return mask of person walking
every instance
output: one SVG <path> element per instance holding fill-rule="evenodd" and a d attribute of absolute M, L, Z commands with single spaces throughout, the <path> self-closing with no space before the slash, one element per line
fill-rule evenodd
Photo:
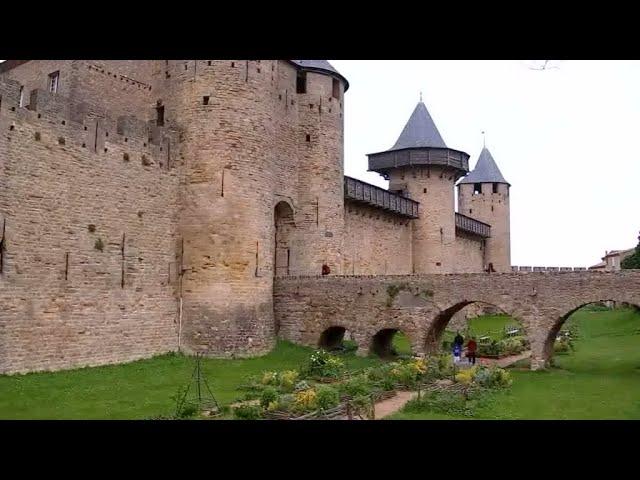
<path fill-rule="evenodd" d="M 475 340 L 475 337 L 473 337 L 468 341 L 467 346 L 467 354 L 468 362 L 473 365 L 477 364 L 476 363 L 476 358 L 477 344 Z"/>
<path fill-rule="evenodd" d="M 453 349 L 454 363 L 456 363 L 460 362 L 461 358 L 462 349 L 464 342 L 464 338 L 460 335 L 459 331 L 457 331 L 453 343 Z"/>

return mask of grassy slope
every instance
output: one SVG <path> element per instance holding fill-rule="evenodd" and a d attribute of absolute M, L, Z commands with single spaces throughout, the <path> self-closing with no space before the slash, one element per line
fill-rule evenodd
<path fill-rule="evenodd" d="M 580 337 L 576 344 L 576 351 L 568 355 L 556 355 L 556 368 L 542 372 L 512 371 L 514 382 L 511 390 L 494 394 L 490 405 L 480 410 L 477 418 L 494 419 L 640 419 L 640 329 L 640 315 L 629 310 L 619 310 L 607 312 L 578 311 L 570 320 L 578 325 Z M 392 418 L 401 419 L 432 419 L 453 418 L 438 414 L 408 414 L 400 413 Z"/>
<path fill-rule="evenodd" d="M 170 414 L 176 406 L 171 396 L 188 383 L 194 368 L 193 359 L 179 355 L 166 355 L 121 365 L 81 369 L 51 373 L 38 373 L 10 376 L 0 376 L 0 419 L 137 419 Z M 307 359 L 312 350 L 281 341 L 275 350 L 263 357 L 237 360 L 203 359 L 203 371 L 216 398 L 222 404 L 231 403 L 243 394 L 236 388 L 249 376 L 259 374 L 264 371 L 299 368 Z M 347 356 L 345 360 L 349 369 L 362 368 L 380 360 Z"/>

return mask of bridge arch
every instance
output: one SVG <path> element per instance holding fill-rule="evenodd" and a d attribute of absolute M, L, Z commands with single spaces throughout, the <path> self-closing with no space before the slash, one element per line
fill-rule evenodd
<path fill-rule="evenodd" d="M 328 351 L 339 350 L 343 348 L 345 340 L 354 341 L 353 332 L 346 327 L 345 326 L 336 324 L 328 327 L 323 330 L 318 340 L 318 347 Z"/>
<path fill-rule="evenodd" d="M 369 348 L 369 352 L 380 357 L 385 358 L 394 356 L 396 352 L 394 351 L 393 340 L 396 334 L 402 334 L 408 338 L 410 343 L 413 343 L 411 335 L 399 328 L 383 328 L 377 332 L 372 336 Z M 411 352 L 413 353 L 414 349 L 412 347 Z"/>
<path fill-rule="evenodd" d="M 612 302 L 617 305 L 625 305 L 634 307 L 640 311 L 640 301 L 630 301 L 630 299 L 623 299 L 608 298 L 600 300 L 584 301 L 585 300 L 573 302 L 565 313 L 552 319 L 547 326 L 545 333 L 543 344 L 538 346 L 538 357 L 541 358 L 543 365 L 539 366 L 549 367 L 554 354 L 554 345 L 557 337 L 566 321 L 577 311 L 586 306 Z"/>
<path fill-rule="evenodd" d="M 518 309 L 514 307 L 503 306 L 495 302 L 485 300 L 465 300 L 456 301 L 446 308 L 442 309 L 428 325 L 425 337 L 424 350 L 426 354 L 434 354 L 439 351 L 442 344 L 442 337 L 446 328 L 450 323 L 454 315 L 470 305 L 479 304 L 493 307 L 503 314 L 508 315 L 518 322 L 524 330 L 523 335 L 528 336 L 529 329 L 522 317 L 518 312 Z"/>

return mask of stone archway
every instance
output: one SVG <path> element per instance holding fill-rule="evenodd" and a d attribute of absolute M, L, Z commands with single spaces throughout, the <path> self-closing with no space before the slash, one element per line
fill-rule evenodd
<path fill-rule="evenodd" d="M 634 308 L 640 312 L 640 305 L 624 300 L 618 300 L 609 298 L 604 300 L 598 300 L 590 301 L 571 306 L 569 310 L 564 314 L 558 317 L 551 323 L 543 340 L 542 344 L 538 343 L 537 348 L 534 347 L 534 354 L 539 361 L 535 368 L 542 368 L 549 367 L 554 354 L 554 348 L 555 342 L 562 328 L 572 315 L 586 306 L 598 304 L 604 304 L 625 306 Z M 534 367 L 532 362 L 532 369 Z"/>
<path fill-rule="evenodd" d="M 292 242 L 295 226 L 293 209 L 289 203 L 285 201 L 281 201 L 276 204 L 274 211 L 275 237 L 273 272 L 275 277 L 289 276 L 291 273 L 291 256 Z"/>
<path fill-rule="evenodd" d="M 331 326 L 325 329 L 320 336 L 317 347 L 330 351 L 340 350 L 344 349 L 344 345 L 345 340 L 353 341 L 352 333 L 346 327 L 334 325 L 336 326 Z"/>
<path fill-rule="evenodd" d="M 494 310 L 502 314 L 510 316 L 522 329 L 523 335 L 527 335 L 527 330 L 524 322 L 519 318 L 510 313 L 507 309 L 500 306 L 494 303 L 483 300 L 462 300 L 455 303 L 451 306 L 439 312 L 432 322 L 428 325 L 426 334 L 424 351 L 428 354 L 433 354 L 438 353 L 441 349 L 443 333 L 455 315 L 462 311 L 467 306 L 479 304 L 490 307 Z"/>
<path fill-rule="evenodd" d="M 398 328 L 383 328 L 373 335 L 369 349 L 369 352 L 382 358 L 389 358 L 397 356 L 398 352 L 394 349 L 394 338 L 397 335 L 402 335 L 408 339 L 411 337 Z M 412 352 L 404 352 L 408 354 Z"/>

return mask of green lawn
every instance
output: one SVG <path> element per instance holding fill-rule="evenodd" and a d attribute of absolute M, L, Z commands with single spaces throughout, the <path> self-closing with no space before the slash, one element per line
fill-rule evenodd
<path fill-rule="evenodd" d="M 182 355 L 170 354 L 145 360 L 119 365 L 89 368 L 51 373 L 35 373 L 24 375 L 0 376 L 0 419 L 140 419 L 172 414 L 175 408 L 175 401 L 170 398 L 188 383 L 194 367 L 194 359 Z M 231 403 L 243 395 L 237 388 L 249 376 L 259 374 L 263 371 L 300 368 L 313 350 L 281 341 L 274 351 L 262 357 L 249 359 L 229 360 L 203 359 L 203 371 L 218 401 L 223 405 Z M 378 363 L 380 359 L 343 356 L 348 369 L 357 369 Z"/>
<path fill-rule="evenodd" d="M 580 310 L 569 321 L 577 326 L 580 337 L 576 343 L 576 351 L 568 355 L 556 355 L 556 368 L 541 372 L 511 370 L 515 382 L 510 390 L 492 394 L 487 404 L 478 410 L 476 418 L 493 419 L 640 419 L 640 314 L 629 310 L 598 312 Z M 49 373 L 38 373 L 0 377 L 0 419 L 139 419 L 172 414 L 176 404 L 171 397 L 188 382 L 193 369 L 193 359 L 180 355 L 166 355 L 127 364 Z M 237 388 L 249 376 L 268 370 L 300 368 L 312 350 L 281 341 L 273 352 L 258 358 L 234 360 L 203 359 L 203 371 L 220 403 L 228 405 L 243 395 Z M 483 331 L 500 330 L 509 319 L 501 318 L 501 322 L 490 317 L 480 317 L 471 321 L 472 330 L 477 336 Z M 379 363 L 380 359 L 351 356 L 344 356 L 348 369 L 357 369 Z M 449 419 L 447 415 L 431 413 L 400 413 L 393 417 L 399 419 Z M 409 350 L 409 344 L 405 336 L 394 337 L 394 345 L 401 354 Z"/>
<path fill-rule="evenodd" d="M 469 335 L 462 331 L 461 332 L 467 341 L 467 336 L 475 336 L 477 339 L 483 336 L 488 336 L 496 340 L 501 340 L 504 336 L 505 327 L 513 325 L 520 327 L 520 323 L 506 315 L 485 315 L 473 318 L 468 321 L 468 325 Z M 455 336 L 455 332 L 446 329 L 441 340 L 451 342 Z"/>
<path fill-rule="evenodd" d="M 479 409 L 475 418 L 492 419 L 640 419 L 640 314 L 631 310 L 599 311 L 579 310 L 567 321 L 576 324 L 579 335 L 574 352 L 566 355 L 555 355 L 555 368 L 538 372 L 512 370 L 513 384 L 510 390 L 492 394 L 487 405 Z M 454 418 L 442 414 L 424 413 L 417 414 L 400 412 L 391 418 L 398 419 L 441 419 Z"/>
<path fill-rule="evenodd" d="M 403 332 L 398 331 L 394 336 L 392 340 L 392 344 L 394 348 L 398 355 L 411 355 L 411 347 L 410 342 L 407 336 Z"/>

